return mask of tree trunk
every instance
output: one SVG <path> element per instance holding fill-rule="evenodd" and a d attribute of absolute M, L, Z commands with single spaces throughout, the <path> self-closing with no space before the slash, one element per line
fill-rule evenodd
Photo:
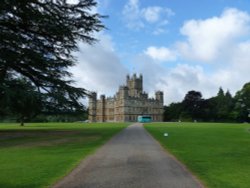
<path fill-rule="evenodd" d="M 24 126 L 24 118 L 22 116 L 20 119 L 20 126 Z"/>

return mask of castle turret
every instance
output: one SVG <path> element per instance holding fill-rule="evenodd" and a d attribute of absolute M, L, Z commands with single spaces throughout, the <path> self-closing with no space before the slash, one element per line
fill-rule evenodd
<path fill-rule="evenodd" d="M 159 106 L 157 110 L 158 110 L 158 112 L 156 116 L 155 114 L 155 121 L 161 121 L 159 122 L 163 121 L 163 92 L 161 91 L 157 91 L 155 94 L 156 100 L 159 101 Z"/>
<path fill-rule="evenodd" d="M 96 116 L 97 100 L 97 96 L 96 92 L 92 92 L 90 96 L 89 97 L 89 113 L 88 118 L 90 122 L 96 122 Z"/>
<path fill-rule="evenodd" d="M 104 122 L 105 122 L 105 107 L 106 99 L 105 95 L 101 95 L 100 98 L 101 106 L 100 107 L 100 111 L 101 121 Z"/>
<path fill-rule="evenodd" d="M 143 80 L 143 77 L 141 73 L 140 75 L 140 79 Z"/>
<path fill-rule="evenodd" d="M 124 99 L 128 98 L 129 94 L 129 88 L 126 86 L 120 86 L 119 91 L 119 97 Z"/>
<path fill-rule="evenodd" d="M 129 74 L 126 76 L 126 80 L 128 84 L 129 78 L 130 80 Z"/>
<path fill-rule="evenodd" d="M 157 99 L 159 102 L 163 104 L 163 92 L 162 91 L 157 91 L 155 94 L 156 101 Z"/>
<path fill-rule="evenodd" d="M 133 79 L 134 79 L 138 78 L 136 77 L 136 73 L 133 74 Z"/>

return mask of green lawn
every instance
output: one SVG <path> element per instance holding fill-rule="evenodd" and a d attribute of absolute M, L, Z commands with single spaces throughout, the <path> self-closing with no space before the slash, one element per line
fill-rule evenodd
<path fill-rule="evenodd" d="M 0 187 L 8 188 L 9 187 L 23 187 L 27 188 L 42 187 L 47 187 L 68 173 L 87 155 L 95 151 L 98 147 L 106 142 L 115 134 L 122 130 L 128 124 L 116 123 L 98 123 L 100 124 L 82 123 L 31 123 L 21 127 L 17 124 L 0 124 Z"/>
<path fill-rule="evenodd" d="M 145 127 L 165 148 L 173 154 L 181 161 L 197 176 L 201 179 L 207 187 L 214 188 L 250 188 L 250 124 L 229 124 L 195 123 L 153 123 L 151 124 L 146 124 Z M 163 137 L 164 133 L 168 133 L 169 137 Z"/>

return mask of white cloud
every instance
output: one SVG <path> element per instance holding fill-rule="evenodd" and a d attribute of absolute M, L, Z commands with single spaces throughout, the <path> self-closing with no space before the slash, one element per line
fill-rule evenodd
<path fill-rule="evenodd" d="M 166 77 L 165 77 L 167 84 L 168 85 L 162 86 L 166 92 L 166 99 L 168 103 L 174 101 L 178 102 L 182 101 L 185 95 L 188 91 L 193 90 L 201 91 L 204 97 L 209 97 L 214 94 L 216 93 L 218 86 L 210 81 L 209 77 L 207 76 L 202 67 L 197 65 L 191 66 L 187 64 L 178 64 L 177 66 L 169 70 Z"/>
<path fill-rule="evenodd" d="M 218 83 L 214 83 L 210 78 L 204 71 L 202 67 L 197 65 L 193 66 L 186 64 L 179 64 L 172 68 L 165 68 L 163 64 L 156 64 L 153 59 L 144 54 L 140 54 L 137 58 L 134 59 L 134 64 L 138 72 L 143 73 L 145 91 L 149 93 L 152 97 L 155 91 L 160 90 L 164 91 L 164 103 L 167 104 L 174 102 L 178 102 L 182 101 L 186 93 L 191 90 L 196 90 L 201 91 L 204 97 L 210 97 L 216 94 L 220 85 Z"/>
<path fill-rule="evenodd" d="M 187 40 L 183 42 L 179 42 L 177 45 L 180 51 L 185 58 L 206 62 L 211 62 L 222 56 L 226 54 L 227 56 L 231 44 L 245 36 L 249 34 L 249 30 L 250 16 L 246 13 L 234 8 L 230 8 L 225 10 L 219 17 L 215 17 L 209 18 L 205 20 L 190 20 L 186 22 L 180 30 L 181 34 L 187 37 Z"/>
<path fill-rule="evenodd" d="M 250 41 L 243 41 L 245 42 L 241 42 L 235 46 L 235 48 L 233 52 L 231 52 L 231 61 L 234 67 L 239 67 L 236 69 L 240 69 L 241 72 L 246 72 L 244 71 L 250 72 L 247 70 L 250 70 Z"/>
<path fill-rule="evenodd" d="M 77 81 L 77 85 L 91 91 L 96 91 L 101 94 L 113 95 L 116 90 L 121 83 L 122 85 L 125 80 L 126 73 L 128 72 L 126 68 L 120 62 L 119 58 L 114 50 L 112 41 L 109 36 L 101 33 L 98 37 L 100 41 L 92 46 L 86 44 L 80 43 L 80 52 L 75 54 L 77 58 L 79 63 L 74 67 L 71 70 L 75 78 L 73 78 Z"/>
<path fill-rule="evenodd" d="M 176 58 L 176 53 L 173 51 L 165 47 L 158 47 L 160 48 L 153 46 L 149 46 L 151 47 L 148 47 L 144 53 L 149 56 L 153 59 L 159 61 L 175 61 L 177 57 Z"/>
<path fill-rule="evenodd" d="M 139 0 L 129 0 L 127 4 L 124 7 L 122 12 L 124 17 L 125 18 L 127 27 L 131 29 L 136 29 L 136 30 L 144 27 L 144 23 L 142 21 L 140 17 L 141 13 L 141 11 L 139 7 Z"/>
<path fill-rule="evenodd" d="M 144 18 L 147 22 L 153 23 L 159 21 L 160 17 L 160 13 L 162 9 L 161 7 L 147 7 L 149 8 L 142 9 L 142 14 Z"/>
<path fill-rule="evenodd" d="M 164 26 L 165 27 L 168 23 L 168 21 L 169 17 L 174 15 L 174 13 L 171 9 L 164 7 L 155 6 L 151 6 L 143 8 L 140 7 L 139 0 L 129 0 L 125 5 L 122 13 L 125 21 L 128 28 L 138 30 L 144 28 L 148 24 L 153 25 L 154 23 L 154 29 L 153 34 L 160 34 L 164 32 L 165 30 Z"/>
<path fill-rule="evenodd" d="M 157 6 L 150 6 L 152 7 L 143 8 L 141 11 L 141 13 L 143 17 L 147 22 L 151 23 L 160 22 L 158 21 L 162 22 L 162 18 L 168 18 L 170 16 L 174 15 L 173 11 L 171 9 L 167 8 L 165 8 Z"/>

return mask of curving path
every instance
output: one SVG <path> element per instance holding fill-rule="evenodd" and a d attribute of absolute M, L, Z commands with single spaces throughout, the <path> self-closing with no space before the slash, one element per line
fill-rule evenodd
<path fill-rule="evenodd" d="M 146 131 L 141 124 L 137 123 L 128 127 L 114 137 L 106 144 L 102 147 L 93 155 L 84 160 L 80 165 L 61 181 L 54 186 L 56 188 L 70 188 L 74 187 L 91 188 L 169 188 L 199 188 L 203 187 L 185 168 L 165 151 Z"/>

